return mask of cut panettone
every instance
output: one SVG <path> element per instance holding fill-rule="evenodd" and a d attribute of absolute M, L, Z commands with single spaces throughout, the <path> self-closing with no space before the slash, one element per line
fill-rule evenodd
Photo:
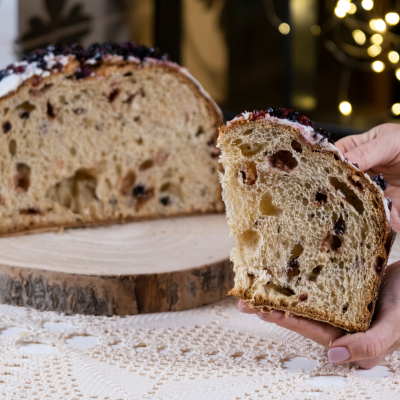
<path fill-rule="evenodd" d="M 369 327 L 382 278 L 395 234 L 389 224 L 391 201 L 382 194 L 386 184 L 381 175 L 371 179 L 345 158 L 329 139 L 329 132 L 321 128 L 317 129 L 312 121 L 292 110 L 271 108 L 266 111 L 245 112 L 220 129 L 218 144 L 222 151 L 221 159 L 224 169 L 221 180 L 228 221 L 233 235 L 237 240 L 237 248 L 233 249 L 231 255 L 236 275 L 232 294 L 245 301 L 249 307 L 266 311 L 274 309 L 326 322 L 349 331 L 365 331 Z"/>
<path fill-rule="evenodd" d="M 156 50 L 130 42 L 115 44 L 91 45 L 87 50 L 76 44 L 69 48 L 56 45 L 26 55 L 23 60 L 0 71 L 0 235 L 129 220 L 223 211 L 218 174 L 218 150 L 215 143 L 222 117 L 218 107 L 195 79 L 184 69 Z"/>

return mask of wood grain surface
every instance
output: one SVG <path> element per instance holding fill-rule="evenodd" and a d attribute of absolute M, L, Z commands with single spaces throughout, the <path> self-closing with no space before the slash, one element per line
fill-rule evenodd
<path fill-rule="evenodd" d="M 50 233 L 0 238 L 0 303 L 32 307 L 37 309 L 63 312 L 69 314 L 121 315 L 168 311 L 178 311 L 193 308 L 221 300 L 233 286 L 233 271 L 229 259 L 229 253 L 234 244 L 233 239 L 229 237 L 229 229 L 224 215 L 207 215 L 129 223 L 131 224 L 91 228 L 66 230 L 60 234 Z"/>

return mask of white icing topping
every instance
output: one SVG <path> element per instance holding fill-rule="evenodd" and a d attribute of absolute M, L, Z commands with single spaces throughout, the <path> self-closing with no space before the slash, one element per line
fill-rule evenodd
<path fill-rule="evenodd" d="M 12 65 L 15 68 L 22 66 L 25 70 L 21 73 L 14 73 L 12 68 L 10 70 L 9 75 L 5 76 L 0 82 L 0 98 L 9 94 L 17 90 L 20 85 L 24 82 L 30 78 L 34 76 L 39 76 L 46 77 L 50 76 L 50 72 L 42 69 L 38 67 L 38 62 L 29 63 L 26 61 L 16 63 Z M 47 68 L 52 68 L 59 62 L 63 67 L 68 63 L 69 57 L 61 55 L 55 56 L 51 53 L 45 56 L 44 60 L 47 64 Z"/>

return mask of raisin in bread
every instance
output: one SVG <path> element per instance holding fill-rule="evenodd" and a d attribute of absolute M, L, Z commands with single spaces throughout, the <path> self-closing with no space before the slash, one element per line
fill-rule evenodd
<path fill-rule="evenodd" d="M 87 50 L 78 45 L 67 48 L 57 45 L 25 55 L 23 61 L 9 66 L 0 72 L 0 210 L 0 235 L 110 222 L 190 214 L 221 212 L 223 208 L 218 177 L 218 150 L 215 145 L 222 114 L 214 102 L 187 70 L 169 61 L 167 56 L 155 50 L 129 42 L 116 44 L 91 45 Z"/>
<path fill-rule="evenodd" d="M 242 114 L 220 129 L 218 144 L 222 151 L 221 159 L 225 172 L 221 176 L 224 200 L 231 232 L 237 238 L 237 248 L 233 249 L 231 255 L 236 275 L 234 288 L 230 293 L 243 300 L 252 308 L 265 310 L 276 309 L 326 322 L 349 331 L 365 331 L 369 326 L 391 245 L 395 235 L 389 224 L 391 201 L 382 194 L 386 184 L 381 176 L 371 179 L 345 158 L 329 139 L 329 132 L 321 128 L 317 129 L 312 121 L 290 109 L 271 109 Z"/>

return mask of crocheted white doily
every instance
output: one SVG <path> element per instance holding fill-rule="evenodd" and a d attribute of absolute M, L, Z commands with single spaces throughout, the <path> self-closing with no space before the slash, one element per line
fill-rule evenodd
<path fill-rule="evenodd" d="M 235 309 L 236 300 L 229 298 L 216 304 L 188 311 L 121 317 L 66 316 L 52 312 L 42 312 L 25 308 L 0 305 L 0 331 L 11 332 L 10 327 L 22 327 L 25 331 L 10 336 L 0 335 L 0 399 L 26 400 L 124 399 L 128 400 L 147 399 L 201 400 L 271 399 L 299 400 L 308 399 L 400 399 L 400 351 L 388 356 L 382 364 L 392 372 L 384 379 L 373 379 L 359 376 L 353 364 L 337 366 L 329 362 L 324 348 L 294 333 L 259 320 L 256 316 L 240 314 Z M 284 368 L 285 362 L 297 356 L 315 360 L 315 369 L 292 371 Z M 316 376 L 340 375 L 343 386 L 319 386 L 315 384 Z M 73 337 L 86 335 L 97 337 L 97 344 L 89 348 L 75 347 Z M 48 354 L 31 354 L 29 343 L 41 343 Z M 48 330 L 45 324 L 49 322 L 59 322 L 60 331 Z M 391 261 L 400 260 L 400 248 L 398 240 Z"/>

